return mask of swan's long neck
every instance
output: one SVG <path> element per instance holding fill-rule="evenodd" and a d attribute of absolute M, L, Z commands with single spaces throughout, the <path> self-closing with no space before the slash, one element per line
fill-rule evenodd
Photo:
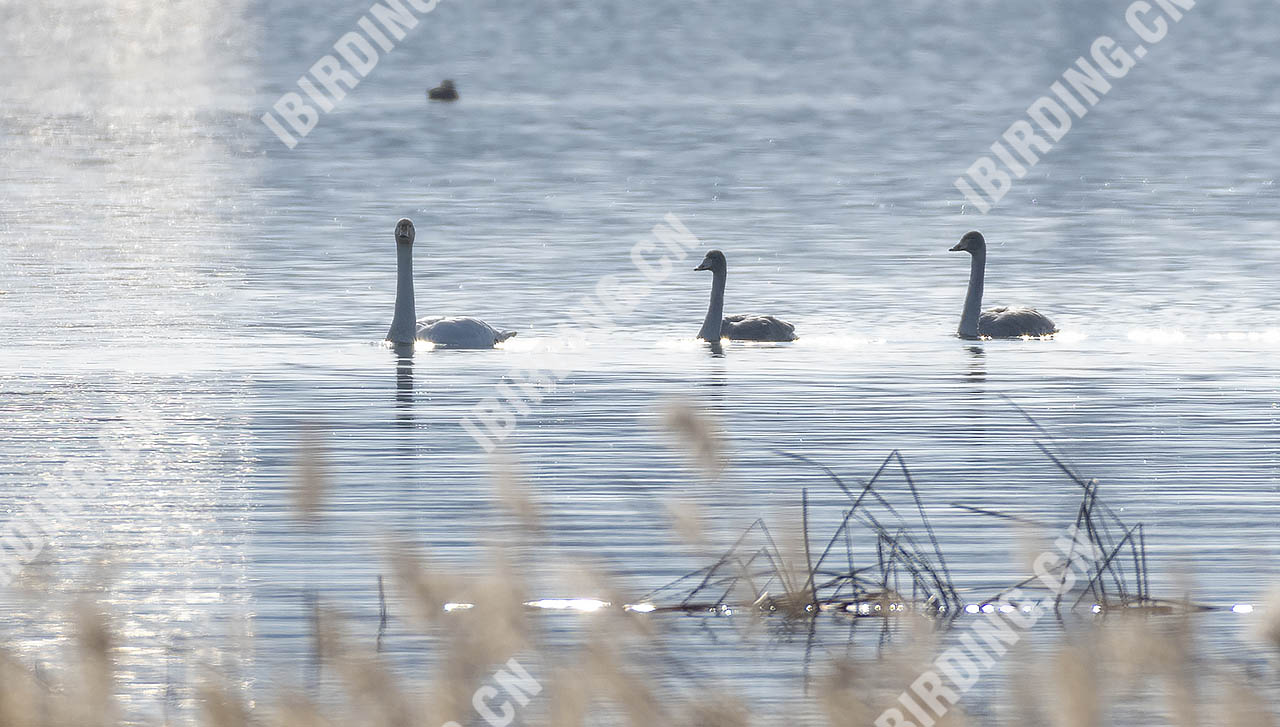
<path fill-rule="evenodd" d="M 984 285 L 985 263 L 985 249 L 980 249 L 971 252 L 971 272 L 961 320 L 959 325 L 958 334 L 963 337 L 976 339 L 979 335 L 979 321 Z"/>
<path fill-rule="evenodd" d="M 412 244 L 397 244 L 398 270 L 395 310 L 393 320 L 387 338 L 390 342 L 407 344 L 413 342 L 416 337 L 416 318 L 413 282 Z"/>
<path fill-rule="evenodd" d="M 713 285 L 708 312 L 698 336 L 701 339 L 712 342 L 719 342 L 721 338 L 723 317 L 724 292 L 727 278 L 727 270 L 714 270 L 713 275 Z"/>

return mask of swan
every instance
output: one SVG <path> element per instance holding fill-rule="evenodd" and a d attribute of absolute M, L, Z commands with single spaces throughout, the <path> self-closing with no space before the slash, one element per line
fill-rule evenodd
<path fill-rule="evenodd" d="M 702 340 L 717 343 L 723 338 L 748 341 L 792 341 L 797 339 L 793 325 L 772 316 L 756 314 L 723 316 L 724 293 L 727 274 L 727 262 L 724 254 L 718 250 L 710 250 L 695 271 L 711 270 L 713 274 L 712 292 L 708 312 L 698 336 Z"/>
<path fill-rule="evenodd" d="M 416 319 L 413 280 L 412 249 L 416 231 L 411 220 L 404 218 L 399 220 L 395 229 L 398 261 L 397 268 L 398 272 L 394 318 L 385 340 L 397 344 L 411 344 L 416 340 L 424 340 L 446 348 L 485 349 L 516 335 L 516 331 L 498 331 L 479 319 L 468 317 L 431 317 Z"/>
<path fill-rule="evenodd" d="M 445 79 L 440 86 L 433 88 L 428 91 L 428 97 L 430 100 L 453 101 L 458 99 L 458 94 L 453 80 Z"/>
<path fill-rule="evenodd" d="M 984 282 L 986 254 L 985 238 L 978 231 L 970 231 L 949 251 L 966 251 L 972 255 L 970 278 L 962 315 L 957 334 L 965 339 L 988 338 L 1013 338 L 1025 336 L 1042 336 L 1056 333 L 1058 329 L 1048 317 L 1031 308 L 1018 308 L 1002 307 L 981 311 Z"/>

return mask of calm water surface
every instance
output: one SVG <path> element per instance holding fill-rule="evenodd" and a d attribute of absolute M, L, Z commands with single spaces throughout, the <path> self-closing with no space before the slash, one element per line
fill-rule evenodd
<path fill-rule="evenodd" d="M 1275 373 L 1280 344 L 1278 20 L 1271 2 L 1201 3 L 985 217 L 965 206 L 951 184 L 1101 33 L 1127 39 L 1122 2 L 800 3 L 443 3 L 294 149 L 288 151 L 256 119 L 364 10 L 332 2 L 157 5 L 117 2 L 1 7 L 0 219 L 0 510 L 14 516 L 41 488 L 67 481 L 67 464 L 94 471 L 109 487 L 29 572 L 40 591 L 0 590 L 0 633 L 27 663 L 56 670 L 66 644 L 65 607 L 88 582 L 138 648 L 123 655 L 122 697 L 142 711 L 183 700 L 166 689 L 194 653 L 264 700 L 282 685 L 311 683 L 309 597 L 339 605 L 372 635 L 386 542 L 412 541 L 442 564 L 474 564 L 507 528 L 494 506 L 489 459 L 459 422 L 511 372 L 567 350 L 573 371 L 520 421 L 507 442 L 548 515 L 535 582 L 553 584 L 568 564 L 591 563 L 637 595 L 707 562 L 671 535 L 664 503 L 678 497 L 698 502 L 722 546 L 755 518 L 795 519 L 802 488 L 809 488 L 815 530 L 831 530 L 843 499 L 815 469 L 772 452 L 803 453 L 850 477 L 867 477 L 894 448 L 910 463 L 959 586 L 978 592 L 1020 579 L 1016 534 L 1003 523 L 950 509 L 955 501 L 1063 525 L 1079 493 L 1035 448 L 1036 434 L 1002 397 L 1031 412 L 1128 522 L 1145 522 L 1154 590 L 1214 604 L 1256 603 L 1280 577 L 1280 386 Z M 669 212 L 730 259 L 729 310 L 770 312 L 794 321 L 802 340 L 787 346 L 729 345 L 721 358 L 694 341 L 711 281 L 685 260 L 611 334 L 568 340 L 559 327 L 604 274 L 634 275 L 628 250 Z M 721 679 L 761 706 L 795 695 L 807 661 L 804 639 L 741 643 L 732 628 L 671 619 L 698 679 Z M 491 353 L 424 351 L 402 360 L 381 345 L 394 301 L 394 222 L 414 218 L 419 313 L 468 313 L 521 334 Z M 954 337 L 969 261 L 946 250 L 971 227 L 989 238 L 988 303 L 1035 304 L 1064 329 L 1054 341 L 964 343 Z M 711 411 L 729 442 L 730 467 L 718 482 L 704 479 L 662 430 L 662 409 L 667 400 L 688 400 Z M 318 524 L 297 519 L 290 493 L 305 427 L 320 428 L 332 491 Z M 1201 620 L 1209 657 L 1246 661 L 1277 685 L 1247 634 L 1251 618 L 1220 615 Z M 387 651 L 409 671 L 431 657 L 393 602 Z M 428 106 L 422 92 L 446 76 L 458 80 L 462 102 Z M 979 715 L 1000 710 L 986 687 L 965 703 Z M 851 642 L 838 625 L 816 661 Z M 855 646 L 875 650 L 873 626 Z"/>

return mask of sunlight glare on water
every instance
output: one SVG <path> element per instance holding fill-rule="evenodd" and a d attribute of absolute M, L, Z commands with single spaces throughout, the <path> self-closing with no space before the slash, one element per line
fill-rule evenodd
<path fill-rule="evenodd" d="M 700 507 L 712 546 L 723 549 L 758 517 L 794 521 L 806 489 L 813 532 L 832 532 L 849 502 L 820 469 L 778 453 L 804 455 L 853 482 L 870 476 L 895 448 L 909 464 L 958 585 L 969 594 L 1022 579 L 1017 533 L 1004 522 L 949 507 L 954 502 L 1060 526 L 1072 517 L 1080 493 L 1035 446 L 1049 435 L 1129 521 L 1146 523 L 1154 590 L 1226 607 L 1255 603 L 1280 574 L 1277 348 L 1280 344 L 1280 224 L 1275 183 L 1278 17 L 1264 0 L 1199 6 L 986 216 L 966 211 L 951 182 L 1098 36 L 1124 19 L 1112 3 L 674 3 L 517 6 L 489 1 L 442 3 L 291 151 L 257 119 L 354 22 L 362 8 L 288 0 L 266 4 L 116 2 L 0 5 L 0 292 L 0 508 L 11 513 L 75 465 L 90 468 L 110 487 L 82 516 L 66 523 L 23 587 L 0 591 L 3 640 L 27 663 L 57 671 L 66 612 L 86 581 L 131 641 L 119 690 L 144 712 L 191 696 L 166 690 L 180 656 L 198 652 L 247 689 L 308 683 L 313 597 L 344 611 L 365 635 L 377 633 L 387 543 L 410 542 L 444 565 L 466 568 L 514 537 L 495 500 L 490 456 L 460 425 L 475 406 L 554 353 L 567 372 L 515 419 L 505 442 L 543 510 L 542 564 L 527 575 L 548 590 L 526 595 L 545 610 L 592 611 L 606 602 L 653 610 L 640 596 L 709 562 L 672 534 L 665 502 L 683 497 Z M 670 212 L 729 260 L 726 312 L 769 312 L 796 324 L 795 344 L 726 343 L 718 356 L 696 340 L 711 284 L 692 251 L 614 328 L 570 336 L 571 312 L 605 274 L 634 274 L 629 248 Z M 670 619 L 686 659 L 763 706 L 793 694 L 813 655 L 786 638 L 744 653 L 732 626 Z M 413 217 L 418 314 L 469 314 L 520 333 L 493 351 L 391 350 L 383 343 L 394 303 L 396 219 Z M 954 337 L 968 273 L 968 257 L 947 250 L 973 227 L 990 239 L 986 301 L 1037 306 L 1063 329 L 1045 341 L 961 341 Z M 729 466 L 715 481 L 685 456 L 662 425 L 664 401 L 692 402 L 725 433 Z M 291 494 L 306 428 L 323 431 L 330 489 L 315 523 L 298 518 Z M 1246 635 L 1252 611 L 1236 607 L 1200 620 L 1209 657 L 1263 662 Z M 386 653 L 408 675 L 432 660 L 393 590 Z M 577 566 L 613 577 L 621 593 L 563 590 L 556 578 Z M 444 76 L 459 79 L 460 103 L 428 106 L 422 93 Z M 850 630 L 839 621 L 829 643 L 842 653 Z M 1032 414 L 1047 436 L 1025 422 L 1009 401 Z"/>

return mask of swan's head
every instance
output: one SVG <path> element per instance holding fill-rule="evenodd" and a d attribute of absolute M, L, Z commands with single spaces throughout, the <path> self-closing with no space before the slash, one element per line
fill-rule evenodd
<path fill-rule="evenodd" d="M 701 263 L 694 269 L 697 271 L 707 270 L 716 271 L 725 271 L 727 268 L 727 262 L 723 253 L 718 250 L 711 250 L 706 255 Z"/>
<path fill-rule="evenodd" d="M 398 245 L 412 245 L 415 238 L 415 229 L 412 221 L 407 218 L 402 218 L 397 223 L 395 230 L 395 238 Z"/>
<path fill-rule="evenodd" d="M 951 248 L 950 251 L 967 251 L 973 253 L 985 249 L 985 240 L 981 233 L 974 231 L 970 231 L 963 236 L 957 245 Z"/>
<path fill-rule="evenodd" d="M 446 79 L 442 81 L 441 86 L 446 89 L 454 89 L 454 81 L 450 79 Z"/>

